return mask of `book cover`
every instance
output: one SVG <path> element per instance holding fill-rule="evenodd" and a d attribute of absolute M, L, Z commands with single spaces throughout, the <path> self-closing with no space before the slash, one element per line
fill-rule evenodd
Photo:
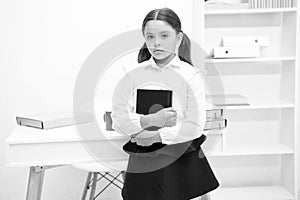
<path fill-rule="evenodd" d="M 225 46 L 221 46 L 213 48 L 213 58 L 244 58 L 259 57 L 260 55 L 260 47 L 258 46 L 229 46 L 223 47 Z"/>
<path fill-rule="evenodd" d="M 141 114 L 148 115 L 146 114 L 151 114 L 155 113 L 164 108 L 172 107 L 172 91 L 170 90 L 159 90 L 141 89 L 137 89 L 136 111 L 136 113 Z M 146 129 L 150 131 L 151 131 L 160 129 L 158 128 L 160 127 L 150 127 Z"/>
<path fill-rule="evenodd" d="M 223 36 L 222 39 L 222 43 L 221 41 L 222 46 L 268 46 L 269 44 L 269 40 L 268 36 Z"/>
<path fill-rule="evenodd" d="M 223 117 L 223 109 L 212 109 L 210 110 L 206 110 L 206 120 L 209 120 L 221 118 Z"/>

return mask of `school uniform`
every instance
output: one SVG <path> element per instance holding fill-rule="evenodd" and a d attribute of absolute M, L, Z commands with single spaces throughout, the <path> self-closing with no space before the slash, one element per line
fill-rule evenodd
<path fill-rule="evenodd" d="M 167 89 L 173 91 L 172 107 L 177 108 L 177 122 L 175 126 L 171 127 L 164 127 L 158 130 L 162 142 L 153 144 L 147 147 L 138 146 L 135 142 L 130 141 L 124 146 L 124 150 L 130 154 L 122 195 L 124 200 L 188 200 L 204 194 L 217 188 L 219 184 L 201 148 L 201 144 L 205 141 L 205 135 L 203 135 L 203 128 L 206 120 L 205 101 L 205 86 L 200 72 L 195 68 L 187 63 L 180 60 L 176 55 L 167 65 L 162 68 L 156 65 L 155 61 L 151 58 L 147 61 L 143 62 L 133 69 L 127 71 L 127 73 L 120 82 L 113 96 L 112 111 L 113 128 L 121 134 L 131 136 L 144 130 L 140 124 L 140 117 L 143 115 L 135 113 L 136 97 L 136 89 Z"/>

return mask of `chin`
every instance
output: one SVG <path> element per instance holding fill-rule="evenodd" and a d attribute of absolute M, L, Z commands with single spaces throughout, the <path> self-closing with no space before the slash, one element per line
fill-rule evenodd
<path fill-rule="evenodd" d="M 157 55 L 153 54 L 152 55 L 154 58 L 160 60 L 165 59 L 171 54 L 166 55 L 166 54 Z"/>
<path fill-rule="evenodd" d="M 154 58 L 158 60 L 162 60 L 166 58 L 166 56 L 153 56 Z"/>

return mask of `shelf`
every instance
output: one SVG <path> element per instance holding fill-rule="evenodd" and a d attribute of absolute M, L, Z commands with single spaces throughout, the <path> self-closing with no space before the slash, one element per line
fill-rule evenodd
<path fill-rule="evenodd" d="M 278 102 L 274 103 L 271 102 L 267 103 L 255 104 L 251 104 L 248 106 L 224 106 L 226 107 L 221 106 L 219 106 L 225 110 L 242 110 L 259 109 L 264 109 L 285 108 L 294 108 L 295 106 L 294 104 L 290 103 L 282 103 Z"/>
<path fill-rule="evenodd" d="M 297 11 L 297 8 L 267 8 L 265 9 L 245 9 L 227 10 L 205 10 L 205 15 L 218 15 L 235 14 L 248 14 L 273 13 L 291 12 L 293 12 Z"/>
<path fill-rule="evenodd" d="M 293 149 L 285 145 L 280 144 L 274 145 L 276 144 L 272 145 L 267 145 L 261 146 L 263 145 L 251 146 L 229 147 L 225 147 L 224 151 L 222 152 L 211 152 L 208 156 L 214 157 L 217 156 L 234 156 L 261 155 L 277 155 L 290 154 L 294 154 L 294 153 Z"/>
<path fill-rule="evenodd" d="M 254 62 L 265 62 L 282 61 L 295 61 L 295 57 L 270 57 L 264 58 L 260 57 L 262 58 L 238 58 L 232 59 L 234 58 L 226 59 L 207 59 L 205 60 L 205 64 L 220 63 L 231 63 Z"/>
<path fill-rule="evenodd" d="M 239 187 L 223 188 L 215 189 L 217 190 L 211 192 L 211 199 L 218 200 L 241 200 L 239 199 L 248 200 L 258 200 L 262 199 L 267 200 L 293 200 L 294 198 L 295 197 L 288 192 L 282 187 L 280 186 L 274 186 L 264 187 L 260 186 L 262 187 Z"/>

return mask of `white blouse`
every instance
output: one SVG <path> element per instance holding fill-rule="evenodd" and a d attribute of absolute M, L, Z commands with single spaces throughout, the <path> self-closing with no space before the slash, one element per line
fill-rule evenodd
<path fill-rule="evenodd" d="M 173 91 L 172 105 L 177 111 L 177 122 L 175 126 L 171 127 L 164 127 L 159 129 L 158 132 L 164 144 L 174 144 L 189 141 L 199 137 L 202 135 L 204 126 L 206 121 L 205 100 L 205 86 L 203 77 L 197 69 L 189 64 L 180 60 L 178 56 L 175 56 L 167 65 L 162 68 L 159 67 L 152 58 L 147 61 L 141 63 L 133 69 L 128 71 L 119 83 L 114 92 L 112 103 L 112 112 L 111 116 L 113 122 L 112 126 L 118 133 L 130 136 L 143 131 L 140 122 L 140 117 L 143 115 L 135 113 L 136 97 L 136 93 L 137 89 L 167 89 Z"/>

